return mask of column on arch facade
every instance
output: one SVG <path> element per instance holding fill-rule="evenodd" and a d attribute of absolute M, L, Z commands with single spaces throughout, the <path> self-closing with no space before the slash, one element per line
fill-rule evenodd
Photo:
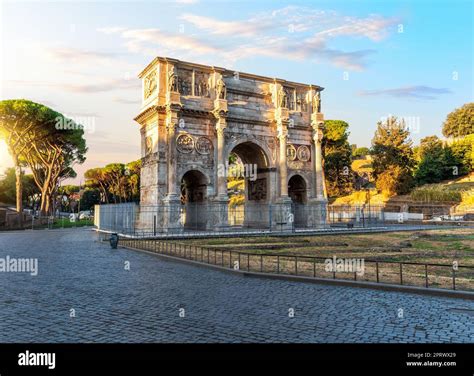
<path fill-rule="evenodd" d="M 280 185 L 280 193 L 279 197 L 282 199 L 288 198 L 288 187 L 287 178 L 288 174 L 287 170 L 287 142 L 288 136 L 287 121 L 279 118 L 277 125 L 277 135 L 279 142 L 279 163 Z"/>
<path fill-rule="evenodd" d="M 167 107 L 166 120 L 167 148 L 167 155 L 168 165 L 167 163 L 168 171 L 168 185 L 167 198 L 168 200 L 177 199 L 179 200 L 177 176 L 177 165 L 176 138 L 177 136 L 176 131 L 178 120 L 179 108 L 172 106 Z"/>
<path fill-rule="evenodd" d="M 227 177 L 221 172 L 226 170 L 224 167 L 226 162 L 225 147 L 225 130 L 227 125 L 226 122 L 226 114 L 220 111 L 216 121 L 215 129 L 216 133 L 217 143 L 217 152 L 216 167 L 218 172 L 217 179 L 217 195 L 219 199 L 228 199 L 227 190 Z"/>
<path fill-rule="evenodd" d="M 283 230 L 290 230 L 293 225 L 292 220 L 293 216 L 291 215 L 292 209 L 292 201 L 288 194 L 288 178 L 287 155 L 288 123 L 289 125 L 289 111 L 287 107 L 287 101 L 282 97 L 284 89 L 281 83 L 275 83 L 273 87 L 273 95 L 275 107 L 275 115 L 274 119 L 276 123 L 276 131 L 279 142 L 278 174 L 279 178 L 279 195 L 271 212 L 271 222 L 272 228 L 277 228 Z"/>
<path fill-rule="evenodd" d="M 325 193 L 324 184 L 323 158 L 322 155 L 322 143 L 324 127 L 324 118 L 323 114 L 319 112 L 319 108 L 314 108 L 311 118 L 311 125 L 313 132 L 312 137 L 314 145 L 313 160 L 314 186 L 314 197 L 311 201 L 311 205 L 307 210 L 313 214 L 311 215 L 312 221 L 311 226 L 316 227 L 322 227 L 326 226 L 327 208 L 327 201 Z"/>
<path fill-rule="evenodd" d="M 322 162 L 322 140 L 323 136 L 324 124 L 322 121 L 312 122 L 313 133 L 314 151 L 314 163 L 315 189 L 315 198 L 321 200 L 325 199 L 323 182 L 324 176 Z"/>
<path fill-rule="evenodd" d="M 181 207 L 180 192 L 179 188 L 180 184 L 177 180 L 177 150 L 176 146 L 177 128 L 180 113 L 182 106 L 180 99 L 180 94 L 176 90 L 174 86 L 170 84 L 166 96 L 166 115 L 165 124 L 166 128 L 167 158 L 167 177 L 168 181 L 167 190 L 167 194 L 164 200 L 163 216 L 164 230 L 168 232 L 175 232 L 182 231 L 183 225 L 181 218 Z"/>
<path fill-rule="evenodd" d="M 216 143 L 215 162 L 214 166 L 216 170 L 216 194 L 210 203 L 209 209 L 210 211 L 210 220 L 209 227 L 221 230 L 228 227 L 228 207 L 229 199 L 227 191 L 227 170 L 226 166 L 227 158 L 225 147 L 225 130 L 227 126 L 227 114 L 228 112 L 225 83 L 222 74 L 218 72 L 213 72 L 212 80 L 214 103 L 214 108 L 212 112 L 215 119 L 215 127 Z"/>

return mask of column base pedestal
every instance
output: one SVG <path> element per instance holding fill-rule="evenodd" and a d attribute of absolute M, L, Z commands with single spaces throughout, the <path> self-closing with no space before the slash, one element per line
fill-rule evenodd
<path fill-rule="evenodd" d="M 308 228 L 327 228 L 331 227 L 327 224 L 327 199 L 323 198 L 313 198 L 308 201 L 307 205 L 307 224 Z"/>
<path fill-rule="evenodd" d="M 294 215 L 292 212 L 292 202 L 291 198 L 287 196 L 284 196 L 277 199 L 274 204 L 271 205 L 271 216 L 270 214 L 271 222 L 271 231 L 286 231 L 290 232 L 294 231 Z"/>
<path fill-rule="evenodd" d="M 209 203 L 209 214 L 208 229 L 216 231 L 230 231 L 231 227 L 229 226 L 228 217 L 228 211 L 229 197 L 226 195 L 223 195 L 214 197 Z"/>
<path fill-rule="evenodd" d="M 183 232 L 184 224 L 184 218 L 182 218 L 181 206 L 181 202 L 179 198 L 176 194 L 169 194 L 163 201 L 163 231 L 169 233 L 179 233 Z"/>

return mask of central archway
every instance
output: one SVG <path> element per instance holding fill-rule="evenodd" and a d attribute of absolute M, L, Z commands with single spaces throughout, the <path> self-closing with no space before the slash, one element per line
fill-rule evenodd
<path fill-rule="evenodd" d="M 234 146 L 229 153 L 231 163 L 228 170 L 228 184 L 230 200 L 229 203 L 229 225 L 256 228 L 264 228 L 269 226 L 269 204 L 272 200 L 273 194 L 271 189 L 272 185 L 272 171 L 268 157 L 263 148 L 256 143 L 251 141 L 245 141 Z"/>

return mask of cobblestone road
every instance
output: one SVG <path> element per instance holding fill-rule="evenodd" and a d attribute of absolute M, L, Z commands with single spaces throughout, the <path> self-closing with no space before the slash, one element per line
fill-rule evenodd
<path fill-rule="evenodd" d="M 424 296 L 402 293 L 244 277 L 161 259 L 153 255 L 124 249 L 111 250 L 108 244 L 98 242 L 95 234 L 88 229 L 0 233 L 0 258 L 13 257 L 38 258 L 38 276 L 25 273 L 0 272 L 0 342 L 338 342 L 474 342 L 474 302 L 465 300 Z M 180 316 L 180 308 L 184 308 L 184 318 Z M 290 309 L 294 309 L 294 317 L 289 317 Z M 130 262 L 130 271 L 124 267 Z M 70 317 L 73 308 L 76 317 Z M 404 317 L 398 317 L 401 308 Z"/>

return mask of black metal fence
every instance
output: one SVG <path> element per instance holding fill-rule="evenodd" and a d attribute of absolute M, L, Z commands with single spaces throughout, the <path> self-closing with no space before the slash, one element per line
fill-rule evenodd
<path fill-rule="evenodd" d="M 331 268 L 327 268 L 332 259 L 322 257 L 260 253 L 252 253 L 224 250 L 216 248 L 176 242 L 151 239 L 120 237 L 119 244 L 125 247 L 139 249 L 190 260 L 201 263 L 210 264 L 231 269 L 252 272 L 301 276 L 312 278 L 338 279 L 413 286 L 469 291 L 474 291 L 474 267 L 468 266 L 425 263 L 383 261 L 363 259 L 363 270 L 339 270 L 334 263 Z"/>

